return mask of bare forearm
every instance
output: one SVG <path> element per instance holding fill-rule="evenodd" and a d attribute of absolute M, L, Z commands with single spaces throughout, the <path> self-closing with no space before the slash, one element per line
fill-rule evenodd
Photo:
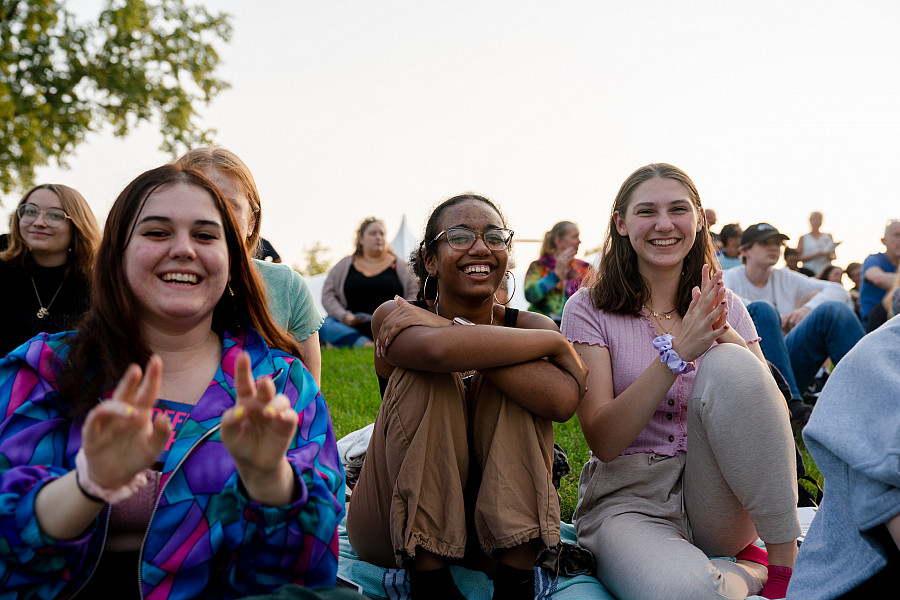
<path fill-rule="evenodd" d="M 897 280 L 897 273 L 893 272 L 889 273 L 877 267 L 871 267 L 865 271 L 864 278 L 875 285 L 883 289 L 890 289 Z"/>
<path fill-rule="evenodd" d="M 540 417 L 557 422 L 565 422 L 573 416 L 580 400 L 578 384 L 570 374 L 549 362 L 544 360 L 535 360 L 510 366 L 481 370 L 482 375 L 497 387 L 508 397 L 527 410 Z"/>
<path fill-rule="evenodd" d="M 613 459 L 629 446 L 648 423 L 674 382 L 676 377 L 665 364 L 655 360 L 635 382 L 619 395 L 605 403 L 592 403 L 583 401 L 579 407 L 578 414 L 584 434 L 590 448 L 602 461 L 607 462 Z M 588 385 L 589 395 L 594 388 L 589 379 Z"/>
<path fill-rule="evenodd" d="M 105 506 L 105 504 L 88 499 L 79 489 L 76 482 L 76 474 L 74 470 L 67 474 L 44 485 L 35 498 L 35 514 L 42 532 L 53 539 L 60 540 L 70 540 L 81 536 Z"/>
<path fill-rule="evenodd" d="M 304 363 L 312 375 L 317 385 L 320 385 L 321 365 L 321 352 L 318 333 L 317 331 L 309 337 L 299 343 L 301 351 L 303 355 Z"/>
<path fill-rule="evenodd" d="M 561 334 L 548 330 L 503 328 L 484 325 L 459 325 L 441 328 L 423 327 L 411 327 L 401 332 L 388 348 L 386 359 L 394 366 L 434 372 L 441 372 L 490 369 L 523 363 L 552 355 L 558 351 L 558 344 L 567 343 Z"/>

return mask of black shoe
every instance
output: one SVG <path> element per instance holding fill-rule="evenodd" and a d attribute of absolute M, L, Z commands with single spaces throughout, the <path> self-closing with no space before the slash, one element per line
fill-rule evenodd
<path fill-rule="evenodd" d="M 790 420 L 792 431 L 795 435 L 803 429 L 810 418 L 813 408 L 801 400 L 797 399 L 793 399 L 788 402 L 788 406 L 790 413 Z"/>
<path fill-rule="evenodd" d="M 820 369 L 816 376 L 807 389 L 808 393 L 817 397 L 824 387 L 829 377 L 829 372 L 824 369 Z"/>

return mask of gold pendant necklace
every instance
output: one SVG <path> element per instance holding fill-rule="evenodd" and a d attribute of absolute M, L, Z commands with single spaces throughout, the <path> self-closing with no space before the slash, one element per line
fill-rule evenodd
<path fill-rule="evenodd" d="M 55 300 L 59 293 L 65 281 L 65 275 L 64 277 L 52 298 L 46 307 L 44 307 L 40 298 L 33 276 L 30 276 L 37 299 L 40 308 L 35 315 L 40 319 L 43 319 L 49 315 L 49 308 Z"/>
<path fill-rule="evenodd" d="M 664 326 L 662 319 L 671 320 L 671 315 L 674 314 L 677 308 L 670 311 L 664 313 L 660 313 L 645 305 L 642 307 L 647 310 L 651 316 L 655 318 L 657 323 L 659 327 L 665 334 L 670 335 L 671 333 L 671 329 Z"/>
<path fill-rule="evenodd" d="M 645 305 L 643 307 L 648 310 L 649 313 L 654 317 L 658 319 L 663 316 L 666 320 L 671 320 L 671 315 L 676 312 L 677 308 L 664 313 L 660 313 Z"/>

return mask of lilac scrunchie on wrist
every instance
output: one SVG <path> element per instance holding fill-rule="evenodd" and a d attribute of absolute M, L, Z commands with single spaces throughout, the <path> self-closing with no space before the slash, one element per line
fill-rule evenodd
<path fill-rule="evenodd" d="M 672 342 L 673 336 L 669 334 L 665 334 L 655 338 L 652 343 L 654 347 L 660 354 L 660 360 L 667 365 L 670 370 L 676 375 L 688 373 L 694 370 L 694 366 L 692 362 L 687 362 L 681 359 L 677 353 L 672 347 Z"/>

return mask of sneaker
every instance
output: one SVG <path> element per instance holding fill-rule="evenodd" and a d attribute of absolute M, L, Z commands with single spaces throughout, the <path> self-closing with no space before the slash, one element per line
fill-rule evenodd
<path fill-rule="evenodd" d="M 808 387 L 807 392 L 808 394 L 817 398 L 823 389 L 828 379 L 829 375 L 827 370 L 820 368 L 815 378 Z"/>

